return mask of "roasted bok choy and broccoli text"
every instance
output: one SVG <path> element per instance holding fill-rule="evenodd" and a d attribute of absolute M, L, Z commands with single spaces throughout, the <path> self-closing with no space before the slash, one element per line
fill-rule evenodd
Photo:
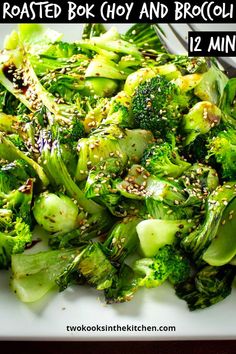
<path fill-rule="evenodd" d="M 130 301 L 140 288 L 156 288 L 168 281 L 180 299 L 185 300 L 190 310 L 202 309 L 221 301 L 231 293 L 236 271 L 236 78 L 228 78 L 218 65 L 216 59 L 167 53 L 157 36 L 154 25 L 135 24 L 124 34 L 119 34 L 115 28 L 106 29 L 102 24 L 88 24 L 84 26 L 82 38 L 73 43 L 65 42 L 61 33 L 36 24 L 22 24 L 5 39 L 4 48 L 0 53 L 0 268 L 11 271 L 11 287 L 22 302 L 35 302 L 53 290 L 62 291 L 72 285 L 81 285 L 89 285 L 102 293 L 105 301 L 110 304 Z M 46 234 L 47 249 L 34 251 L 41 241 L 41 233 Z"/>

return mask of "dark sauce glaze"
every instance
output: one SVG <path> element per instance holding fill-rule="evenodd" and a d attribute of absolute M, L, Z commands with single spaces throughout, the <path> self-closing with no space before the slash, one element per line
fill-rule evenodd
<path fill-rule="evenodd" d="M 19 74 L 15 75 L 17 69 L 15 65 L 13 64 L 6 64 L 5 66 L 4 64 L 3 70 L 4 76 L 10 81 L 16 84 L 18 89 L 22 91 L 23 94 L 25 94 L 29 87 L 29 85 L 24 85 L 24 81 L 23 78 L 18 78 L 16 77 L 19 77 Z M 16 78 L 16 80 L 12 80 L 15 79 Z"/>
<path fill-rule="evenodd" d="M 26 249 L 30 249 L 40 242 L 42 241 L 39 239 L 35 239 L 37 240 L 32 240 L 32 242 L 31 243 L 26 245 Z"/>

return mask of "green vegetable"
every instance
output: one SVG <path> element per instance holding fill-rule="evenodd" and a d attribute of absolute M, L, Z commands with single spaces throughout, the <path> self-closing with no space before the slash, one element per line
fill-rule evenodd
<path fill-rule="evenodd" d="M 189 276 L 190 272 L 190 267 L 188 261 L 170 245 L 166 245 L 158 250 L 157 254 L 152 258 L 144 258 L 136 261 L 133 268 L 136 274 L 140 275 L 139 285 L 149 288 L 160 286 L 163 282 L 169 278 L 172 283 L 175 284 L 181 283 L 186 280 Z"/>
<path fill-rule="evenodd" d="M 138 23 L 140 24 L 135 24 L 129 28 L 127 32 L 125 33 L 124 38 L 132 43 L 144 53 L 148 55 L 148 53 L 157 54 L 162 53 L 160 52 L 165 52 L 165 50 L 161 42 L 157 36 L 156 34 L 155 27 L 151 24 L 144 24 Z"/>
<path fill-rule="evenodd" d="M 169 58 L 181 71 L 183 75 L 190 74 L 201 73 L 199 74 L 207 72 L 209 68 L 209 64 L 213 64 L 209 60 L 208 58 L 200 57 L 189 57 L 186 55 L 173 55 L 173 56 Z"/>
<path fill-rule="evenodd" d="M 149 220 L 145 220 L 141 222 L 137 225 L 137 231 L 140 243 L 140 247 L 142 254 L 146 257 L 151 257 L 155 256 L 160 248 L 168 244 L 173 244 L 176 240 L 176 234 L 179 237 L 183 235 L 186 235 L 191 232 L 191 229 L 194 224 L 192 220 L 168 220 L 153 219 Z"/>
<path fill-rule="evenodd" d="M 85 24 L 83 28 L 83 32 L 82 37 L 84 39 L 90 39 L 91 37 L 98 36 L 106 32 L 106 31 L 105 27 L 101 24 L 89 23 L 91 24 Z"/>
<path fill-rule="evenodd" d="M 149 68 L 141 68 L 128 76 L 125 82 L 124 89 L 124 90 L 129 96 L 133 95 L 138 86 L 148 80 L 151 79 L 156 76 L 156 72 L 153 69 Z"/>
<path fill-rule="evenodd" d="M 8 268 L 11 263 L 11 255 L 13 254 L 22 253 L 27 245 L 31 243 L 32 239 L 32 236 L 29 225 L 24 222 L 21 218 L 16 218 L 16 221 L 11 223 L 12 227 L 11 231 L 7 232 L 0 232 L 0 268 Z"/>
<path fill-rule="evenodd" d="M 203 255 L 203 260 L 207 263 L 213 266 L 221 266 L 229 263 L 236 253 L 235 234 L 234 230 L 236 225 L 235 222 L 235 218 L 234 214 L 236 209 L 236 201 L 234 198 L 233 201 L 227 206 L 222 215 L 222 219 L 221 223 L 218 228 L 216 237 L 212 242 Z"/>
<path fill-rule="evenodd" d="M 82 250 L 74 248 L 76 249 L 46 251 L 33 254 L 12 255 L 12 267 L 13 277 L 11 283 L 12 288 L 22 302 L 30 303 L 38 300 L 44 296 L 50 291 L 56 288 L 56 279 L 73 261 Z"/>
<path fill-rule="evenodd" d="M 30 226 L 32 225 L 31 212 L 31 206 L 33 195 L 33 179 L 29 178 L 29 174 L 33 174 L 30 168 L 25 162 L 17 159 L 14 163 L 5 164 L 1 167 L 0 174 L 0 205 L 2 209 L 12 212 L 12 220 L 11 225 L 16 218 L 20 218 Z M 8 231 L 8 228 L 5 230 Z"/>
<path fill-rule="evenodd" d="M 123 91 L 121 91 L 112 99 L 109 110 L 107 116 L 101 123 L 106 125 L 113 124 L 119 125 L 122 128 L 133 128 L 133 119 L 131 111 L 131 97 Z"/>
<path fill-rule="evenodd" d="M 10 140 L 10 139 L 0 132 L 0 156 L 1 158 L 9 161 L 13 161 L 18 159 L 22 159 L 23 160 L 34 169 L 41 181 L 44 186 L 46 187 L 49 183 L 48 179 L 43 169 L 37 162 L 30 158 L 15 146 Z"/>
<path fill-rule="evenodd" d="M 227 85 L 228 79 L 227 77 L 213 62 L 211 67 L 208 71 L 203 74 L 202 79 L 199 84 L 195 87 L 194 91 L 195 95 L 199 97 L 200 99 L 204 101 L 208 101 L 216 105 L 220 103 L 223 93 L 226 83 Z"/>
<path fill-rule="evenodd" d="M 103 292 L 107 303 L 130 301 L 140 287 L 157 287 L 168 280 L 175 289 L 178 296 L 186 301 L 191 310 L 207 307 L 225 298 L 230 293 L 235 272 L 236 245 L 234 240 L 235 224 L 234 217 L 236 192 L 235 79 L 229 79 L 218 67 L 214 58 L 189 57 L 167 53 L 156 33 L 157 25 L 147 24 L 135 24 L 122 35 L 114 27 L 108 30 L 101 24 L 84 24 L 82 38 L 73 43 L 64 42 L 61 34 L 36 24 L 22 24 L 5 39 L 5 48 L 0 53 L 0 268 L 12 268 L 12 288 L 23 302 L 35 302 L 54 289 L 61 291 L 72 285 L 86 285 Z M 34 245 L 40 235 L 39 226 L 44 233 L 48 251 L 38 253 Z"/>
<path fill-rule="evenodd" d="M 132 268 L 127 265 L 128 264 L 123 263 L 118 273 L 117 277 L 114 278 L 111 286 L 107 289 L 105 289 L 105 293 L 104 291 L 106 302 L 109 304 L 131 301 L 136 291 L 138 290 L 139 286 L 139 279 L 138 275 L 136 275 Z"/>
<path fill-rule="evenodd" d="M 157 76 L 140 84 L 134 94 L 132 101 L 132 110 L 134 117 L 135 126 L 144 129 L 150 130 L 157 136 L 165 137 L 170 131 L 174 132 L 177 129 L 181 115 L 182 110 L 188 106 L 188 98 L 180 92 L 179 88 L 173 83 L 169 81 L 162 76 L 157 75 Z"/>
<path fill-rule="evenodd" d="M 180 88 L 181 92 L 189 92 L 195 88 L 201 80 L 203 75 L 195 73 L 197 74 L 191 74 L 178 77 L 175 81 L 174 79 L 174 83 Z"/>
<path fill-rule="evenodd" d="M 141 162 L 144 167 L 152 174 L 156 176 L 161 177 L 167 176 L 176 178 L 183 174 L 183 172 L 189 168 L 191 164 L 184 160 L 178 153 L 178 149 L 175 145 L 174 138 L 171 143 L 167 142 L 160 144 L 156 144 L 151 146 L 145 151 Z"/>
<path fill-rule="evenodd" d="M 215 267 L 207 266 L 202 269 L 190 280 L 177 285 L 176 289 L 176 293 L 179 297 L 187 302 L 190 311 L 201 309 L 211 306 L 221 301 L 231 293 L 231 289 L 233 280 L 235 275 L 235 271 L 234 267 L 228 265 L 224 267 Z"/>
<path fill-rule="evenodd" d="M 187 136 L 186 135 L 185 145 L 189 144 L 199 135 L 208 133 L 210 129 L 219 124 L 222 114 L 220 109 L 215 105 L 211 103 L 206 101 L 202 101 L 194 105 L 188 113 L 188 114 L 183 117 L 183 129 Z"/>
<path fill-rule="evenodd" d="M 111 231 L 104 243 L 104 248 L 106 246 L 109 257 L 112 261 L 122 263 L 126 257 L 134 252 L 138 245 L 138 236 L 136 230 L 136 225 L 139 223 L 140 219 L 136 217 L 128 217 L 118 222 Z"/>
<path fill-rule="evenodd" d="M 74 259 L 67 269 L 58 276 L 56 280 L 61 290 L 65 289 L 68 285 L 68 279 L 70 282 L 70 276 L 72 272 L 76 271 L 83 276 L 90 285 L 98 290 L 103 290 L 110 287 L 112 283 L 113 278 L 116 274 L 116 270 L 110 262 L 106 257 L 103 251 L 101 246 L 97 243 L 93 243 L 84 248 L 80 254 Z"/>
<path fill-rule="evenodd" d="M 159 178 L 153 176 L 141 166 L 134 164 L 130 169 L 127 175 L 124 180 L 117 180 L 116 187 L 121 194 L 127 198 L 142 200 L 146 198 L 152 198 L 157 201 L 161 202 L 165 201 L 168 206 L 183 205 L 187 202 L 187 195 L 181 186 L 177 182 Z"/>
<path fill-rule="evenodd" d="M 106 301 L 109 303 L 117 303 L 131 300 L 138 289 L 144 286 L 148 288 L 158 287 L 168 279 L 174 285 L 180 284 L 189 278 L 191 270 L 188 260 L 174 248 L 168 245 L 162 247 L 153 258 L 145 258 L 137 260 L 131 269 L 127 264 L 123 264 L 117 277 L 114 278 L 110 288 L 106 289 L 105 294 Z"/>
<path fill-rule="evenodd" d="M 236 195 L 235 185 L 232 181 L 221 186 L 218 186 L 215 191 L 212 192 L 207 200 L 206 208 L 206 212 L 204 222 L 200 225 L 191 233 L 182 239 L 181 244 L 184 250 L 191 255 L 192 258 L 197 262 L 201 262 L 201 260 L 203 253 L 209 246 L 216 236 L 219 228 L 220 223 L 223 221 L 222 216 L 228 204 L 233 201 Z"/>
<path fill-rule="evenodd" d="M 114 164 L 114 167 L 109 166 L 109 172 L 115 172 L 116 174 L 118 168 L 122 172 L 128 161 L 140 160 L 144 150 L 152 140 L 152 134 L 143 130 L 124 130 L 115 125 L 111 125 L 94 131 L 88 138 L 80 139 L 78 146 L 79 156 L 76 174 L 76 179 L 79 181 L 86 179 L 89 170 L 93 169 L 98 165 L 100 161 L 104 161 L 112 156 Z M 106 170 L 105 166 L 104 170 Z"/>
<path fill-rule="evenodd" d="M 220 107 L 224 114 L 223 120 L 224 119 L 226 123 L 227 124 L 231 126 L 235 127 L 236 110 L 235 102 L 236 88 L 236 78 L 231 78 L 233 79 L 228 80 L 227 84 L 225 85 L 223 93 L 221 98 Z"/>
<path fill-rule="evenodd" d="M 127 54 L 141 59 L 141 55 L 135 45 L 125 40 L 121 39 L 121 37 L 115 28 L 116 27 L 112 27 L 110 30 L 104 33 L 99 36 L 90 37 L 90 39 L 88 40 L 80 41 L 78 42 L 80 46 L 85 47 L 87 46 L 85 45 L 90 45 L 93 49 L 97 47 L 108 52 Z"/>
<path fill-rule="evenodd" d="M 208 158 L 215 157 L 216 161 L 221 165 L 223 177 L 228 180 L 236 180 L 235 158 L 236 160 L 236 136 L 235 131 L 231 128 L 227 129 L 229 130 L 220 131 L 216 136 L 209 140 L 208 145 Z"/>
<path fill-rule="evenodd" d="M 35 201 L 33 209 L 34 216 L 38 224 L 42 226 L 45 230 L 53 233 L 63 231 L 68 232 L 77 227 L 79 222 L 78 217 L 78 208 L 74 202 L 70 198 L 66 196 L 61 193 L 57 195 L 47 192 L 40 195 Z"/>

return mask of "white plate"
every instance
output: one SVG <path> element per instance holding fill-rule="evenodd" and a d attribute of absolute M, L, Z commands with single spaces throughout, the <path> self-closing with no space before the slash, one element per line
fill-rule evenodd
<path fill-rule="evenodd" d="M 230 296 L 222 302 L 203 311 L 189 312 L 185 303 L 176 297 L 172 288 L 166 284 L 156 289 L 146 290 L 140 290 L 129 304 L 105 305 L 102 296 L 95 290 L 83 287 L 72 287 L 59 294 L 51 294 L 38 303 L 28 305 L 21 303 L 9 289 L 9 273 L 2 271 L 0 275 L 0 339 L 41 340 L 142 340 L 198 339 L 236 339 L 236 308 L 235 303 L 236 291 L 234 290 Z M 67 331 L 67 326 L 75 326 L 82 327 L 82 325 L 87 326 L 140 326 L 146 326 L 147 330 L 136 331 L 122 330 L 111 331 L 105 330 L 101 327 L 94 331 Z M 49 25 L 55 29 L 65 33 L 65 40 L 75 40 L 80 38 L 81 25 Z M 176 332 L 148 331 L 148 326 L 175 326 Z M 14 25 L 0 25 L 1 42 L 5 35 L 9 33 Z M 125 30 L 126 25 L 116 25 L 120 31 Z M 231 25 L 227 30 L 234 30 L 236 25 Z M 213 28 L 211 24 L 205 30 Z M 217 25 L 217 31 L 221 25 Z"/>

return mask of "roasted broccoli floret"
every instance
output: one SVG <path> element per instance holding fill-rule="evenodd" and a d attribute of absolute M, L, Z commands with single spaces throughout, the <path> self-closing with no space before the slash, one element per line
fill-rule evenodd
<path fill-rule="evenodd" d="M 76 144 L 77 145 L 79 139 L 83 137 L 85 134 L 84 126 L 82 122 L 77 118 L 74 117 L 74 120 L 73 118 L 70 126 L 61 127 L 61 125 L 58 129 L 58 138 L 60 143 L 63 144 L 68 144 L 72 146 L 72 149 L 75 145 Z"/>
<path fill-rule="evenodd" d="M 223 178 L 230 180 L 236 180 L 236 137 L 235 130 L 231 128 L 227 129 L 229 130 L 224 130 L 219 132 L 216 136 L 208 140 L 208 154 L 207 158 L 214 157 L 217 162 L 221 165 Z"/>
<path fill-rule="evenodd" d="M 179 149 L 182 155 L 191 163 L 196 163 L 194 162 L 202 163 L 206 163 L 206 157 L 208 153 L 208 147 L 207 149 L 208 139 L 209 138 L 208 134 L 201 134 L 194 138 L 196 139 L 186 146 L 181 145 L 180 147 L 179 145 Z"/>
<path fill-rule="evenodd" d="M 135 261 L 133 268 L 135 273 L 140 275 L 139 286 L 144 286 L 148 288 L 156 287 L 164 283 L 168 279 L 174 284 L 178 284 L 183 282 L 189 277 L 190 273 L 190 266 L 188 260 L 170 245 L 167 245 L 161 248 L 153 258 L 145 258 Z"/>
<path fill-rule="evenodd" d="M 9 211 L 10 209 L 13 214 L 12 217 L 12 221 L 16 220 L 17 217 L 23 219 L 24 222 L 31 226 L 32 225 L 31 212 L 31 205 L 33 194 L 33 179 L 29 178 L 30 168 L 22 161 L 20 160 L 13 163 L 7 164 L 2 166 L 0 172 L 0 207 Z"/>
<path fill-rule="evenodd" d="M 155 176 L 162 177 L 167 176 L 176 178 L 182 174 L 186 170 L 192 165 L 186 161 L 182 158 L 181 158 L 179 154 L 178 149 L 175 145 L 174 139 L 170 142 L 165 142 L 161 144 L 155 144 L 146 149 L 142 158 L 141 163 L 151 174 Z"/>
<path fill-rule="evenodd" d="M 11 263 L 11 254 L 21 253 L 25 250 L 26 246 L 32 242 L 32 236 L 29 225 L 22 220 L 24 219 L 16 217 L 16 221 L 11 220 L 11 226 L 7 232 L 7 228 L 4 232 L 0 232 L 0 269 L 4 268 L 8 268 Z"/>
<path fill-rule="evenodd" d="M 123 263 L 118 274 L 114 279 L 110 287 L 105 290 L 105 298 L 108 303 L 116 303 L 130 301 L 138 289 L 143 286 L 149 288 L 158 287 L 168 279 L 173 285 L 181 284 L 188 279 L 191 273 L 191 270 L 189 262 L 182 254 L 177 251 L 170 245 L 163 246 L 153 258 L 145 258 L 137 260 L 131 268 L 127 264 Z"/>
<path fill-rule="evenodd" d="M 131 109 L 131 98 L 125 91 L 121 91 L 111 100 L 110 107 L 107 116 L 104 120 L 102 120 L 101 124 L 109 125 L 110 124 L 115 124 L 123 128 L 132 128 L 133 126 L 133 119 Z"/>
<path fill-rule="evenodd" d="M 180 121 L 181 113 L 188 105 L 188 99 L 185 95 L 180 93 L 178 86 L 161 76 L 157 76 L 139 85 L 132 98 L 132 110 L 134 117 L 135 126 L 144 129 L 150 130 L 157 136 L 165 138 L 166 135 L 170 132 L 176 131 Z"/>

